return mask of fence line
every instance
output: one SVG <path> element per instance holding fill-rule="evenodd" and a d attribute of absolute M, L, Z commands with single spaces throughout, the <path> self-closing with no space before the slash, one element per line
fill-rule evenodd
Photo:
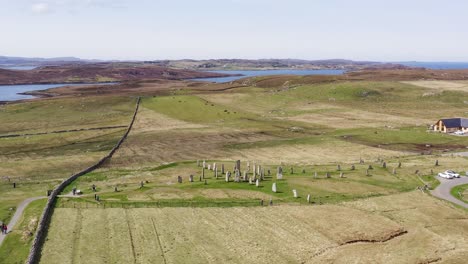
<path fill-rule="evenodd" d="M 68 185 L 79 177 L 95 170 L 98 168 L 111 158 L 125 140 L 130 132 L 132 128 L 138 112 L 141 99 L 139 96 L 136 103 L 136 108 L 128 128 L 123 136 L 107 155 L 101 159 L 95 164 L 73 175 L 58 185 L 52 192 L 49 197 L 46 205 L 40 219 L 34 240 L 33 240 L 32 244 L 27 261 L 28 264 L 34 264 L 39 262 L 42 246 L 44 242 L 47 235 L 47 231 L 51 218 L 53 211 L 54 205 L 56 201 L 57 197 L 64 189 Z"/>

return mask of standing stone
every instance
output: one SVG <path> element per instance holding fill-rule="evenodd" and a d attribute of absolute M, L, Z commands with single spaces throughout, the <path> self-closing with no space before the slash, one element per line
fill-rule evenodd
<path fill-rule="evenodd" d="M 13 188 L 16 188 L 16 182 L 13 183 Z"/>
<path fill-rule="evenodd" d="M 216 168 L 216 163 L 213 163 L 212 168 L 213 172 Z"/>
<path fill-rule="evenodd" d="M 241 162 L 242 161 L 238 160 L 236 162 L 236 168 L 240 173 L 241 169 Z"/>
<path fill-rule="evenodd" d="M 311 197 L 309 193 L 307 196 L 307 203 L 311 203 L 310 202 Z"/>
<path fill-rule="evenodd" d="M 234 181 L 238 183 L 239 181 L 240 183 L 240 172 L 241 171 L 237 170 L 235 172 L 235 180 Z"/>
<path fill-rule="evenodd" d="M 318 177 L 318 173 L 316 172 L 314 172 L 314 178 L 317 178 Z"/>
<path fill-rule="evenodd" d="M 251 162 L 247 161 L 247 170 L 249 173 L 250 169 L 250 163 Z"/>
<path fill-rule="evenodd" d="M 401 168 L 402 164 L 400 161 L 398 164 L 398 168 Z"/>
<path fill-rule="evenodd" d="M 193 182 L 194 181 L 194 177 L 195 176 L 191 175 L 189 177 L 189 182 Z"/>
<path fill-rule="evenodd" d="M 386 162 L 383 162 L 382 167 L 385 168 L 387 167 Z"/>
<path fill-rule="evenodd" d="M 246 171 L 248 170 L 244 171 L 243 180 L 244 182 L 248 181 L 248 171 Z"/>
<path fill-rule="evenodd" d="M 211 164 L 208 164 L 207 167 L 208 170 L 211 170 Z"/>
<path fill-rule="evenodd" d="M 259 179 L 257 179 L 255 185 L 256 183 L 256 187 L 259 187 Z"/>
<path fill-rule="evenodd" d="M 197 160 L 197 167 L 200 167 L 200 160 Z"/>
<path fill-rule="evenodd" d="M 283 179 L 283 170 L 281 166 L 277 168 L 277 179 L 279 180 Z"/>
<path fill-rule="evenodd" d="M 224 164 L 222 164 L 221 169 L 221 174 L 225 174 L 225 171 Z"/>
<path fill-rule="evenodd" d="M 341 166 L 339 165 L 337 165 L 337 171 L 341 171 Z"/>
<path fill-rule="evenodd" d="M 364 164 L 364 161 L 361 157 L 359 163 L 362 164 Z"/>
<path fill-rule="evenodd" d="M 204 185 L 207 185 L 207 180 L 205 180 L 204 183 Z"/>
<path fill-rule="evenodd" d="M 200 183 L 202 180 L 202 176 L 200 176 L 199 179 Z"/>
<path fill-rule="evenodd" d="M 144 186 L 144 182 L 142 180 L 140 183 L 140 188 L 143 188 Z M 179 175 L 179 177 L 180 177 L 180 176 Z"/>
<path fill-rule="evenodd" d="M 396 172 L 396 168 L 393 168 L 393 172 L 392 172 L 395 176 Z"/>
<path fill-rule="evenodd" d="M 277 186 L 275 182 L 272 184 L 272 192 L 276 193 L 277 191 Z"/>
<path fill-rule="evenodd" d="M 260 178 L 263 182 L 264 179 L 264 175 L 265 177 L 264 173 L 264 169 L 262 168 L 260 172 Z"/>
<path fill-rule="evenodd" d="M 355 170 L 355 166 L 354 163 L 351 167 L 351 170 Z"/>
<path fill-rule="evenodd" d="M 203 161 L 202 166 L 204 169 L 206 167 L 206 163 L 204 159 Z"/>
<path fill-rule="evenodd" d="M 331 176 L 329 172 L 326 173 L 326 178 L 331 178 Z"/>
<path fill-rule="evenodd" d="M 178 176 L 178 183 L 182 183 L 182 177 L 180 176 Z"/>
<path fill-rule="evenodd" d="M 297 190 L 293 189 L 295 190 L 292 190 L 294 198 L 298 198 L 298 194 Z"/>
<path fill-rule="evenodd" d="M 439 166 L 439 161 L 437 160 L 436 159 L 435 166 Z"/>
<path fill-rule="evenodd" d="M 257 163 L 253 162 L 253 177 L 256 178 L 256 164 Z"/>
<path fill-rule="evenodd" d="M 269 168 L 267 171 L 268 172 L 268 176 L 271 176 L 271 172 Z"/>
<path fill-rule="evenodd" d="M 215 178 L 218 179 L 218 170 L 216 167 L 215 172 Z"/>
<path fill-rule="evenodd" d="M 253 183 L 252 179 L 253 178 L 249 177 L 249 185 L 252 185 Z"/>
<path fill-rule="evenodd" d="M 261 175 L 261 165 L 258 165 L 257 168 L 257 175 Z"/>
<path fill-rule="evenodd" d="M 342 172 L 340 172 L 340 178 L 344 178 L 344 173 Z"/>
<path fill-rule="evenodd" d="M 205 177 L 205 168 L 203 165 L 202 170 L 202 176 L 201 176 L 203 180 Z"/>
<path fill-rule="evenodd" d="M 366 169 L 366 176 L 370 176 L 369 171 L 369 169 Z"/>
<path fill-rule="evenodd" d="M 370 170 L 374 169 L 373 168 L 372 165 L 369 165 L 368 168 Z"/>
<path fill-rule="evenodd" d="M 290 169 L 290 174 L 294 174 L 294 170 L 292 166 Z"/>
<path fill-rule="evenodd" d="M 435 174 L 434 173 L 432 168 L 431 171 L 431 175 Z"/>
<path fill-rule="evenodd" d="M 229 182 L 230 174 L 230 173 L 228 170 L 225 175 L 225 181 L 228 182 Z"/>
<path fill-rule="evenodd" d="M 305 174 L 306 172 L 306 170 L 304 168 L 302 171 L 302 174 Z"/>

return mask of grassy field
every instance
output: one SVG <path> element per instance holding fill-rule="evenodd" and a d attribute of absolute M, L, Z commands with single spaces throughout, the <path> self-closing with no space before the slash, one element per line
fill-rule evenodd
<path fill-rule="evenodd" d="M 74 186 L 84 192 L 81 197 L 60 197 L 44 253 L 43 263 L 115 262 L 119 259 L 145 264 L 150 258 L 179 264 L 183 257 L 189 257 L 194 263 L 245 262 L 347 262 L 376 255 L 383 262 L 430 262 L 440 258 L 457 263 L 457 257 L 467 255 L 462 249 L 467 242 L 458 236 L 466 233 L 466 211 L 450 207 L 415 190 L 425 184 L 434 189 L 439 183 L 433 176 L 443 170 L 466 171 L 467 158 L 445 154 L 467 150 L 468 138 L 428 132 L 426 127 L 441 118 L 464 115 L 466 91 L 418 83 L 347 81 L 300 84 L 307 79 L 295 77 L 290 83 L 281 78 L 264 77 L 253 79 L 241 88 L 214 92 L 209 84 L 195 89 L 171 91 L 172 95 L 144 97 L 130 136 L 112 159 L 100 169 L 77 179 L 62 193 L 67 196 Z M 31 136 L 19 138 L 0 138 L 0 175 L 11 176 L 0 180 L 0 217 L 8 219 L 15 205 L 26 197 L 42 195 L 64 178 L 104 156 L 124 132 L 124 128 L 106 129 Z M 127 97 L 102 96 L 55 99 L 1 107 L 8 114 L 2 117 L 7 124 L 3 134 L 47 132 L 61 130 L 127 125 L 133 110 L 134 99 Z M 225 174 L 215 178 L 213 171 L 205 170 L 205 178 L 200 181 L 202 170 L 197 164 L 197 159 L 221 166 L 232 173 L 235 160 L 241 160 L 242 172 L 255 163 L 265 169 L 265 179 L 256 186 L 247 182 L 225 182 Z M 277 166 L 283 166 L 283 180 L 276 179 Z M 266 205 L 271 199 L 275 207 L 259 207 L 262 199 Z M 450 227 L 439 224 L 448 219 L 454 223 Z M 391 236 L 403 230 L 409 232 L 395 238 Z M 272 183 L 277 183 L 278 192 L 272 192 Z M 12 189 L 12 181 L 19 182 L 18 188 Z M 293 189 L 298 192 L 299 198 L 293 198 Z M 177 183 L 177 176 L 182 176 L 183 183 Z M 92 184 L 98 188 L 95 194 L 91 189 Z M 189 175 L 194 175 L 194 182 L 189 182 Z M 95 201 L 94 194 L 100 196 L 100 202 Z M 429 222 L 431 217 L 435 218 L 433 227 Z M 437 241 L 439 234 L 447 240 Z M 103 241 L 92 239 L 97 234 Z M 306 198 L 311 194 L 311 204 Z"/>
<path fill-rule="evenodd" d="M 35 231 L 43 209 L 46 203 L 46 199 L 43 199 L 32 202 L 26 209 L 20 221 L 16 225 L 13 231 L 9 233 L 5 239 L 3 244 L 0 248 L 0 263 L 24 263 L 28 255 Z"/>
<path fill-rule="evenodd" d="M 466 203 L 468 203 L 468 184 L 464 184 L 466 185 L 460 185 L 455 187 L 451 190 L 451 194 L 458 199 L 465 202 Z"/>
<path fill-rule="evenodd" d="M 292 206 L 216 208 L 148 208 L 124 209 L 120 208 L 88 209 L 58 208 L 53 219 L 48 241 L 43 251 L 42 263 L 164 263 L 281 263 L 328 263 L 332 261 L 339 263 L 360 262 L 403 263 L 425 263 L 441 259 L 448 263 L 461 263 L 468 256 L 467 225 L 465 213 L 416 190 L 415 192 L 368 199 L 337 205 L 309 206 Z"/>
<path fill-rule="evenodd" d="M 124 132 L 125 128 L 116 128 L 97 130 L 34 135 L 34 133 L 46 133 L 54 131 L 101 127 L 119 125 L 127 126 L 134 108 L 134 100 L 130 98 L 113 97 L 100 99 L 88 97 L 73 99 L 52 99 L 0 106 L 0 120 L 2 124 L 0 131 L 3 135 L 14 134 L 32 134 L 27 136 L 0 138 L 0 219 L 8 222 L 16 205 L 26 198 L 45 195 L 47 190 L 51 189 L 62 180 L 73 173 L 93 164 L 108 152 L 120 138 Z M 17 183 L 17 188 L 13 188 L 13 183 Z"/>

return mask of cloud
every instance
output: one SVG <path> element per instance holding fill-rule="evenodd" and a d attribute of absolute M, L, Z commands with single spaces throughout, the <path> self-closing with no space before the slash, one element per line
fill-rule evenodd
<path fill-rule="evenodd" d="M 32 12 L 37 14 L 41 14 L 48 13 L 50 10 L 50 5 L 47 3 L 36 3 L 31 6 L 31 8 Z"/>
<path fill-rule="evenodd" d="M 36 14 L 44 14 L 54 12 L 59 12 L 63 11 L 68 12 L 73 12 L 73 13 L 88 9 L 97 8 L 103 9 L 114 8 L 124 8 L 129 1 L 130 0 L 44 0 L 34 1 L 30 6 L 31 11 Z"/>

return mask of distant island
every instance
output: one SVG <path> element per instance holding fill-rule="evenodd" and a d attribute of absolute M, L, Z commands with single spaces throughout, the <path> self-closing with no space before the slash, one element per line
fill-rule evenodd
<path fill-rule="evenodd" d="M 85 64 L 108 63 L 139 66 L 146 65 L 159 66 L 177 69 L 192 70 L 271 70 L 278 69 L 315 70 L 328 69 L 351 70 L 356 70 L 376 67 L 380 68 L 385 67 L 402 67 L 402 64 L 389 63 L 370 61 L 357 61 L 341 59 L 317 60 L 283 59 L 261 59 L 257 60 L 241 59 L 220 59 L 198 60 L 187 59 L 179 60 L 151 60 L 143 61 L 87 60 L 74 57 L 42 58 L 34 58 L 14 57 L 0 56 L 0 68 L 16 67 L 21 66 L 56 66 L 72 64 Z"/>

